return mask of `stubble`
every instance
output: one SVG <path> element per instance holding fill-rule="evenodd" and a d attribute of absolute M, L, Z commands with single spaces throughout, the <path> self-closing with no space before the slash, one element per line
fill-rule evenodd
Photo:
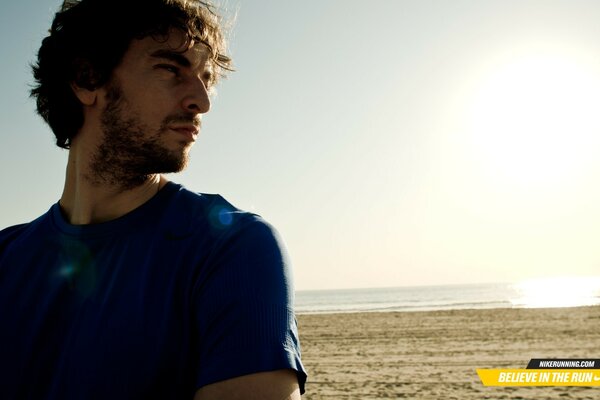
<path fill-rule="evenodd" d="M 189 158 L 189 149 L 183 149 L 179 151 L 168 150 L 161 142 L 161 138 L 168 130 L 167 125 L 172 122 L 193 119 L 193 116 L 185 115 L 170 116 L 165 119 L 158 130 L 152 131 L 131 108 L 124 95 L 118 82 L 114 81 L 108 84 L 106 97 L 107 105 L 101 116 L 101 124 L 104 135 L 103 139 L 91 159 L 91 166 L 89 179 L 95 185 L 109 185 L 124 190 L 132 189 L 141 185 L 151 179 L 154 174 L 179 172 L 186 168 Z"/>

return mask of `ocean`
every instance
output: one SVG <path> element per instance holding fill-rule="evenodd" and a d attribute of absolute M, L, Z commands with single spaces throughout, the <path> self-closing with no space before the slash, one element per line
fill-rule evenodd
<path fill-rule="evenodd" d="M 600 305 L 600 278 L 572 279 L 539 280 L 521 283 L 497 283 L 457 285 L 400 287 L 388 288 L 322 290 L 296 291 L 295 305 L 297 314 L 322 313 L 355 312 L 414 311 L 448 310 L 455 309 L 512 308 L 559 307 Z"/>

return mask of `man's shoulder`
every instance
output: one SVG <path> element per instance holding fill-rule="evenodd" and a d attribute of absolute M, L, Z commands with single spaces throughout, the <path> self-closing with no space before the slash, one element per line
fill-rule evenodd
<path fill-rule="evenodd" d="M 246 213 L 239 209 L 232 204 L 221 195 L 208 193 L 196 192 L 188 189 L 182 185 L 177 185 L 177 189 L 176 200 L 179 207 L 184 207 L 181 212 L 197 214 L 197 215 L 210 214 L 211 212 L 227 210 L 230 212 Z"/>
<path fill-rule="evenodd" d="M 0 230 L 0 252 L 2 252 L 9 244 L 17 242 L 20 239 L 28 237 L 35 234 L 37 232 L 37 228 L 42 225 L 45 218 L 47 214 L 45 214 L 30 222 L 10 226 Z"/>
<path fill-rule="evenodd" d="M 195 192 L 188 189 L 181 185 L 177 185 L 177 192 L 174 197 L 165 216 L 170 222 L 172 226 L 176 224 L 180 230 L 196 230 L 200 228 L 204 231 L 208 230 L 213 234 L 219 236 L 236 232 L 247 230 L 248 226 L 260 226 L 272 228 L 260 215 L 240 209 L 219 194 Z"/>
<path fill-rule="evenodd" d="M 222 229 L 232 227 L 244 222 L 255 221 L 263 221 L 260 216 L 251 212 L 240 209 L 219 194 L 195 192 L 188 189 L 181 185 L 177 185 L 178 189 L 174 203 L 174 212 L 181 214 L 187 218 L 193 220 L 207 219 L 211 226 L 217 229 Z"/>
<path fill-rule="evenodd" d="M 14 238 L 20 236 L 37 228 L 43 225 L 50 212 L 50 211 L 29 222 L 19 224 L 11 226 L 5 228 L 0 230 L 0 242 Z"/>
<path fill-rule="evenodd" d="M 6 241 L 9 241 L 14 238 L 19 236 L 22 232 L 26 230 L 30 223 L 21 223 L 23 224 L 13 225 L 15 226 L 10 226 L 1 230 L 0 231 L 0 243 L 2 243 Z"/>

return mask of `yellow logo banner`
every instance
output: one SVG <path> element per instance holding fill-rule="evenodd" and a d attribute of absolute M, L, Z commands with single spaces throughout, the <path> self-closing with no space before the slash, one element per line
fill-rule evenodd
<path fill-rule="evenodd" d="M 600 386 L 600 369 L 477 369 L 477 372 L 484 386 Z"/>

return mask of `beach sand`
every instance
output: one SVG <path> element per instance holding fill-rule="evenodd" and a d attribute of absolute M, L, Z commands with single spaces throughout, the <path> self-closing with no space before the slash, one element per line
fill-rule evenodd
<path fill-rule="evenodd" d="M 388 312 L 297 315 L 304 362 L 309 374 L 304 400 L 331 399 L 594 399 L 600 399 L 600 387 L 483 387 L 476 373 L 475 368 L 525 368 L 531 358 L 600 358 L 600 306 L 588 307 L 544 309 L 517 309 L 461 310 L 422 312 Z"/>

